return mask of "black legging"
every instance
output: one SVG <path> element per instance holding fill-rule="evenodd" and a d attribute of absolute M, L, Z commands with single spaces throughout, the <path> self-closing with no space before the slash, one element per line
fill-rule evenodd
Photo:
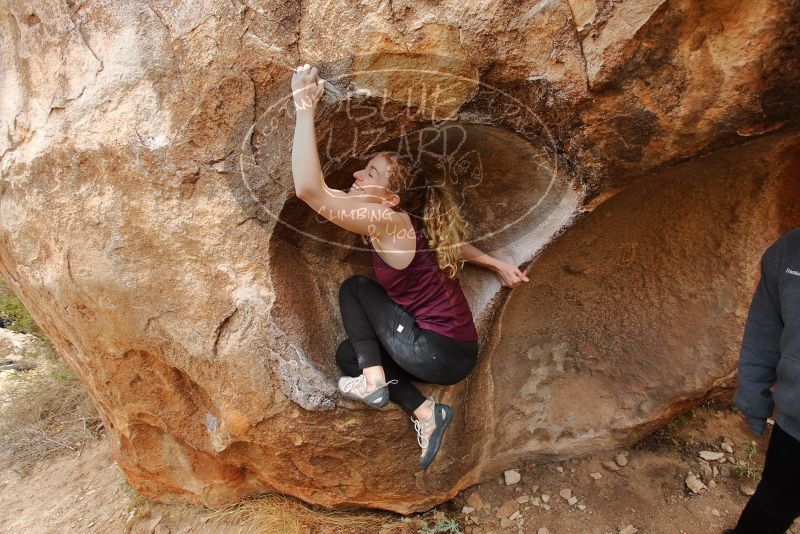
<path fill-rule="evenodd" d="M 736 534 L 783 534 L 800 514 L 800 442 L 784 431 L 778 424 L 774 424 L 768 446 L 762 476 L 754 494 L 747 503 L 735 528 Z"/>
<path fill-rule="evenodd" d="M 379 365 L 383 366 L 387 381 L 398 380 L 397 384 L 389 384 L 390 399 L 399 404 L 406 413 L 411 415 L 426 399 L 410 380 L 446 385 L 454 384 L 465 378 L 475 366 L 478 352 L 478 342 L 458 340 L 418 326 L 413 316 L 391 299 L 379 283 L 365 276 L 354 275 L 344 281 L 339 288 L 339 304 L 345 331 L 348 337 L 336 349 L 336 362 L 347 376 L 361 375 L 363 368 Z"/>

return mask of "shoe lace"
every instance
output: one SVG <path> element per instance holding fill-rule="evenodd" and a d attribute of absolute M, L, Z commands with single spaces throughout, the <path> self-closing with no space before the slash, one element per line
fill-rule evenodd
<path fill-rule="evenodd" d="M 358 387 L 359 391 L 366 393 L 367 387 L 366 377 L 363 373 L 357 377 L 353 377 L 352 380 L 347 381 L 342 387 L 343 390 L 348 392 L 354 388 L 354 387 Z M 398 384 L 398 380 L 392 379 L 385 383 L 378 386 L 378 387 L 382 387 L 385 385 L 394 384 Z"/>
<path fill-rule="evenodd" d="M 411 417 L 415 429 L 417 434 L 417 440 L 419 445 L 423 450 L 427 448 L 429 444 L 429 440 L 424 435 L 425 427 L 430 427 L 431 425 L 435 425 L 435 414 L 433 410 L 430 419 L 423 421 Z M 434 399 L 428 399 L 431 404 L 434 409 L 436 403 Z"/>
<path fill-rule="evenodd" d="M 418 443 L 421 448 L 426 449 L 429 443 L 427 437 L 424 437 L 422 425 L 420 420 L 416 420 L 412 418 L 413 423 L 417 434 L 417 439 Z"/>

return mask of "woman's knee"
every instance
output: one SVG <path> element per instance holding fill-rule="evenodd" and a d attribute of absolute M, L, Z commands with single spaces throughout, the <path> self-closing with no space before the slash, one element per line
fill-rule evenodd
<path fill-rule="evenodd" d="M 365 280 L 369 280 L 366 276 L 362 275 L 352 275 L 341 283 L 339 290 L 339 298 L 341 299 L 343 294 L 350 293 L 355 293 L 360 285 L 364 283 Z"/>
<path fill-rule="evenodd" d="M 349 338 L 345 338 L 338 346 L 335 353 L 335 360 L 340 369 L 344 371 L 353 366 L 353 364 L 358 365 L 357 357 Z"/>

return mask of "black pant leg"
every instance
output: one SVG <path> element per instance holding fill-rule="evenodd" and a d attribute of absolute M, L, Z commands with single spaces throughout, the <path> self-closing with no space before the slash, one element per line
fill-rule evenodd
<path fill-rule="evenodd" d="M 411 314 L 391 299 L 385 290 L 378 282 L 361 275 L 354 275 L 343 282 L 340 291 L 340 303 L 345 329 L 354 347 L 362 369 L 370 364 L 381 365 L 373 355 L 376 351 L 380 356 L 380 345 L 384 348 L 387 354 L 403 369 L 417 379 L 438 384 L 454 384 L 453 372 L 437 351 L 442 351 L 442 343 L 431 336 L 432 332 L 420 328 Z M 452 351 L 451 344 L 445 343 L 447 352 Z"/>
<path fill-rule="evenodd" d="M 744 509 L 735 528 L 736 534 L 783 534 L 800 514 L 800 442 L 780 428 L 778 424 L 774 424 L 767 451 L 761 479 L 754 494 L 750 499 Z"/>
<path fill-rule="evenodd" d="M 421 336 L 423 345 L 436 365 L 440 370 L 436 380 L 437 384 L 449 385 L 457 383 L 464 379 L 476 365 L 479 348 L 478 341 L 465 341 L 454 339 L 434 331 L 424 330 Z"/>
<path fill-rule="evenodd" d="M 409 415 L 413 415 L 413 413 L 426 399 L 424 395 L 412 384 L 411 380 L 425 381 L 411 375 L 403 369 L 387 354 L 385 354 L 384 361 L 384 372 L 388 381 L 395 379 L 398 383 L 389 385 L 390 399 L 400 405 L 403 410 Z"/>
<path fill-rule="evenodd" d="M 390 399 L 395 402 L 409 415 L 413 415 L 414 411 L 425 401 L 425 396 L 410 382 L 414 377 L 398 366 L 384 351 L 383 355 L 384 371 L 387 381 L 397 380 L 398 384 L 389 384 Z M 362 372 L 353 346 L 349 339 L 346 339 L 337 346 L 336 359 L 337 364 L 344 374 L 348 376 L 359 376 Z"/>
<path fill-rule="evenodd" d="M 341 342 L 337 348 L 335 356 L 336 362 L 338 366 L 342 371 L 344 375 L 354 377 L 362 374 L 355 351 L 349 339 L 346 339 Z"/>
<path fill-rule="evenodd" d="M 398 379 L 399 385 L 390 385 L 390 398 L 396 399 L 406 412 L 411 413 L 426 399 L 412 384 L 411 380 L 447 385 L 456 383 L 464 378 L 474 367 L 478 350 L 478 342 L 466 342 L 452 339 L 437 333 L 420 328 L 411 314 L 391 299 L 383 287 L 377 282 L 365 276 L 354 275 L 343 282 L 340 288 L 340 306 L 345 329 L 352 344 L 360 369 L 373 365 L 383 365 L 387 380 Z"/>
<path fill-rule="evenodd" d="M 363 280 L 369 280 L 365 277 L 356 275 L 344 280 L 339 289 L 339 299 L 340 311 L 345 331 L 354 349 L 360 369 L 382 365 L 380 345 L 377 334 L 364 305 L 365 294 L 361 289 L 364 284 Z"/>

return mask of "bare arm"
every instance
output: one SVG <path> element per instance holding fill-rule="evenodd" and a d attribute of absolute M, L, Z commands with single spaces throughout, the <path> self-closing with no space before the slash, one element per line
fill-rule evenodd
<path fill-rule="evenodd" d="M 476 247 L 467 243 L 463 243 L 461 247 L 461 256 L 465 261 L 494 271 L 500 278 L 503 286 L 510 287 L 515 287 L 522 282 L 529 282 L 528 277 L 523 273 L 516 266 L 497 259 L 485 253 Z"/>
<path fill-rule="evenodd" d="M 292 88 L 296 114 L 296 123 L 293 142 L 292 157 L 292 169 L 296 195 L 300 198 L 308 193 L 316 194 L 323 192 L 325 184 L 316 144 L 316 134 L 314 126 L 314 116 L 316 109 L 316 104 L 324 89 L 324 80 L 317 80 L 316 66 L 308 71 L 299 71 L 294 74 L 292 80 Z"/>
<path fill-rule="evenodd" d="M 303 201 L 316 212 L 342 228 L 363 235 L 370 235 L 376 239 L 389 233 L 390 229 L 397 229 L 402 223 L 401 215 L 379 204 L 366 202 L 329 187 L 326 183 L 321 167 L 316 144 L 316 134 L 314 126 L 314 118 L 317 102 L 324 91 L 324 80 L 318 79 L 316 69 L 306 65 L 293 74 L 292 87 L 296 113 L 296 121 L 292 151 L 292 170 L 296 196 Z"/>
<path fill-rule="evenodd" d="M 461 247 L 461 255 L 464 260 L 469 263 L 495 271 L 499 261 L 480 250 L 476 247 L 468 243 L 463 243 Z"/>

